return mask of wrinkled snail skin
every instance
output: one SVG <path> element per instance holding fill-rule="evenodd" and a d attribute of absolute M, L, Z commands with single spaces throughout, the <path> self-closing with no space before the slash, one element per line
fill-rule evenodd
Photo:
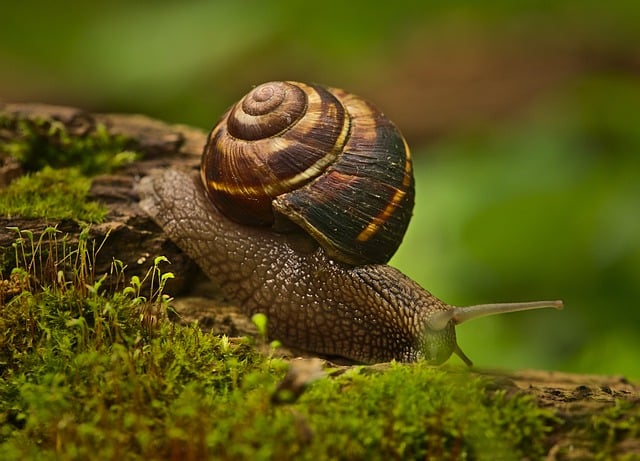
<path fill-rule="evenodd" d="M 142 200 L 140 205 L 163 229 L 168 236 L 199 265 L 229 299 L 237 303 L 248 316 L 258 312 L 267 314 L 269 336 L 295 348 L 365 363 L 388 361 L 393 359 L 406 362 L 423 358 L 435 364 L 444 362 L 457 348 L 453 321 L 440 331 L 427 331 L 428 318 L 435 312 L 445 311 L 450 308 L 392 266 L 375 264 L 352 267 L 330 259 L 315 242 L 301 234 L 279 234 L 267 229 L 236 224 L 225 217 L 211 204 L 201 183 L 195 175 L 172 170 L 144 177 L 138 188 Z"/>

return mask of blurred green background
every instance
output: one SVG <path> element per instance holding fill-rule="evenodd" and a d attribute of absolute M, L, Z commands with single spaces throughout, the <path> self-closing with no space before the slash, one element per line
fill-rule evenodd
<path fill-rule="evenodd" d="M 35 101 L 78 106 L 91 110 L 143 113 L 169 121 L 209 128 L 224 110 L 256 83 L 276 79 L 295 79 L 342 87 L 372 100 L 398 124 L 411 144 L 416 164 L 417 204 L 409 232 L 393 263 L 445 301 L 458 305 L 512 300 L 565 299 L 565 311 L 536 311 L 476 320 L 458 327 L 460 345 L 479 367 L 540 368 L 590 373 L 622 374 L 640 379 L 640 3 L 635 1 L 475 2 L 344 2 L 190 1 L 86 2 L 63 0 L 52 2 L 27 0 L 3 4 L 0 34 L 0 99 L 13 102 Z"/>

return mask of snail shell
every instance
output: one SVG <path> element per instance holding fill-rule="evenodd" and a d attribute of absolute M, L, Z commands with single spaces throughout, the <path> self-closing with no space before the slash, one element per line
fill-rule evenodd
<path fill-rule="evenodd" d="M 388 261 L 401 243 L 412 214 L 415 193 L 411 158 L 407 144 L 396 126 L 368 102 L 343 90 L 295 82 L 269 82 L 256 87 L 228 111 L 211 131 L 203 154 L 201 176 L 211 201 L 229 218 L 239 223 L 287 229 L 285 222 L 291 221 L 312 236 L 334 259 L 351 264 L 382 263 Z"/>

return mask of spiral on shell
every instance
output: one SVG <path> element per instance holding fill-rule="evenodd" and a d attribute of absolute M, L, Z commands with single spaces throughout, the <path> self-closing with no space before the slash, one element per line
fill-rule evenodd
<path fill-rule="evenodd" d="M 201 176 L 210 198 L 219 210 L 232 220 L 246 225 L 279 226 L 283 216 L 307 232 L 335 259 L 350 264 L 382 263 L 388 261 L 401 243 L 411 217 L 414 200 L 414 183 L 411 158 L 407 144 L 395 125 L 368 102 L 343 90 L 294 82 L 269 82 L 256 87 L 229 110 L 211 131 L 203 154 Z"/>

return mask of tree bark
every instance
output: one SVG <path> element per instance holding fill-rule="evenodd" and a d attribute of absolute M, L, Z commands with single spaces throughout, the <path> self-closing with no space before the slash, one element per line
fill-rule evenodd
<path fill-rule="evenodd" d="M 94 269 L 96 274 L 109 274 L 113 259 L 121 260 L 127 267 L 126 275 L 143 276 L 152 264 L 155 256 L 162 255 L 167 257 L 171 263 L 170 270 L 175 273 L 176 279 L 171 281 L 171 289 L 178 293 L 189 288 L 186 284 L 198 277 L 198 269 L 161 231 L 138 206 L 138 197 L 133 187 L 136 180 L 154 168 L 197 168 L 202 147 L 207 136 L 202 130 L 181 126 L 173 126 L 139 115 L 109 114 L 91 114 L 75 108 L 34 104 L 0 104 L 0 142 L 19 140 L 22 136 L 20 123 L 27 123 L 38 131 L 38 136 L 45 138 L 50 134 L 49 128 L 54 124 L 62 124 L 70 136 L 85 137 L 95 133 L 100 126 L 105 127 L 110 135 L 126 137 L 127 148 L 143 154 L 143 159 L 122 168 L 113 174 L 97 176 L 93 180 L 89 198 L 107 205 L 109 212 L 104 222 L 90 225 L 90 238 L 98 242 L 106 242 L 97 256 Z M 82 225 L 72 220 L 53 222 L 49 219 L 0 216 L 0 255 L 6 256 L 18 234 L 12 228 L 33 231 L 37 236 L 47 227 L 54 226 L 64 234 L 68 235 L 71 244 L 75 244 Z M 22 174 L 19 164 L 5 153 L 0 152 L 0 177 L 10 180 Z"/>
<path fill-rule="evenodd" d="M 88 136 L 102 126 L 111 134 L 126 137 L 128 148 L 144 154 L 142 159 L 111 174 L 94 177 L 90 195 L 108 206 L 109 212 L 105 222 L 90 226 L 90 238 L 106 243 L 97 255 L 94 269 L 96 274 L 108 274 L 114 257 L 127 265 L 126 274 L 143 276 L 152 264 L 154 256 L 163 255 L 171 261 L 170 269 L 176 276 L 166 290 L 176 297 L 174 302 L 183 322 L 198 320 L 201 326 L 232 336 L 255 333 L 254 327 L 234 306 L 226 305 L 198 269 L 138 207 L 138 198 L 133 186 L 138 178 L 154 168 L 171 168 L 194 169 L 198 167 L 202 148 L 206 139 L 206 132 L 191 127 L 167 124 L 139 115 L 109 114 L 91 114 L 75 108 L 34 104 L 0 104 L 0 142 L 20 140 L 19 123 L 30 123 L 39 127 L 39 135 L 46 139 L 50 124 L 62 124 L 71 136 Z M 477 371 L 492 378 L 496 388 L 533 395 L 540 407 L 552 407 L 558 417 L 546 442 L 549 460 L 572 459 L 593 459 L 601 455 L 601 449 L 605 447 L 609 456 L 640 455 L 640 386 L 618 376 L 595 376 L 543 371 L 523 370 L 514 372 Z M 0 216 L 0 250 L 5 268 L 14 251 L 12 247 L 18 234 L 12 228 L 33 231 L 36 235 L 51 225 L 69 236 L 70 243 L 77 242 L 81 225 L 71 220 L 56 222 L 50 220 Z M 0 189 L 22 173 L 20 164 L 0 150 Z M 620 405 L 620 414 L 608 423 L 606 440 L 596 438 L 592 417 Z"/>

